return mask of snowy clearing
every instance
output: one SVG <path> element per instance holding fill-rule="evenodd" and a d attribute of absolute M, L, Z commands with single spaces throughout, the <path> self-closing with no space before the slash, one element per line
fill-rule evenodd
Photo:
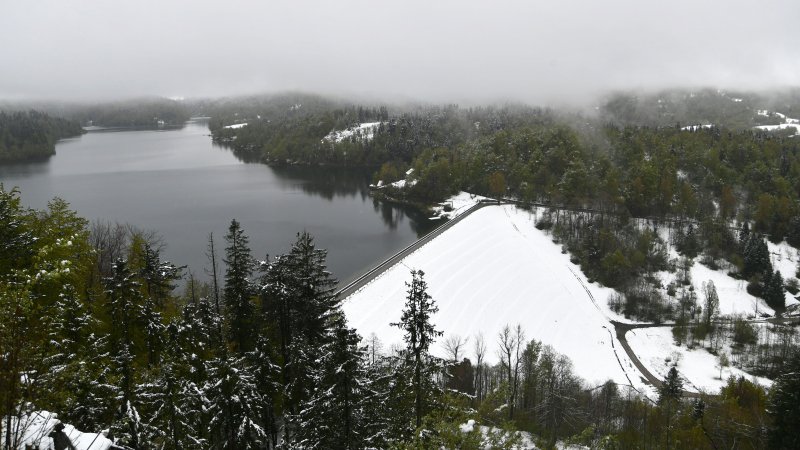
<path fill-rule="evenodd" d="M 784 123 L 779 124 L 775 125 L 763 125 L 757 126 L 754 128 L 768 131 L 781 130 L 789 128 L 793 128 L 795 132 L 794 136 L 800 136 L 800 119 L 789 118 L 785 114 L 774 112 L 773 114 L 783 119 Z M 757 114 L 761 116 L 769 117 L 771 113 L 767 110 L 757 110 Z"/>
<path fill-rule="evenodd" d="M 699 124 L 697 125 L 691 125 L 682 127 L 681 130 L 688 131 L 695 131 L 699 129 L 712 128 L 714 124 Z"/>
<path fill-rule="evenodd" d="M 235 124 L 224 126 L 224 128 L 229 129 L 238 129 L 248 125 L 248 123 L 238 123 L 240 124 Z"/>
<path fill-rule="evenodd" d="M 615 338 L 609 319 L 630 322 L 611 313 L 606 302 L 613 290 L 589 283 L 581 271 L 549 236 L 535 227 L 536 214 L 506 204 L 479 209 L 345 299 L 343 307 L 350 323 L 365 337 L 374 331 L 387 347 L 402 344 L 402 332 L 389 324 L 399 321 L 412 268 L 424 270 L 429 292 L 441 310 L 433 318 L 434 324 L 448 336 L 455 334 L 466 337 L 482 332 L 489 347 L 488 362 L 496 362 L 496 335 L 506 325 L 521 324 L 528 339 L 535 338 L 573 359 L 575 373 L 592 383 L 599 384 L 609 379 L 619 383 L 645 387 L 640 376 Z M 434 353 L 442 355 L 441 347 L 435 346 Z"/>
<path fill-rule="evenodd" d="M 12 418 L 11 429 L 16 429 L 18 424 L 22 434 L 18 450 L 29 448 L 40 450 L 49 450 L 54 448 L 53 439 L 49 436 L 56 425 L 60 423 L 56 414 L 45 411 L 37 411 L 20 419 Z M 107 450 L 114 444 L 103 433 L 84 433 L 77 430 L 72 426 L 65 424 L 63 431 L 74 445 L 76 450 Z M 5 428 L 0 432 L 1 442 L 5 442 Z M 5 426 L 5 418 L 2 422 Z"/>
<path fill-rule="evenodd" d="M 798 251 L 793 247 L 784 241 L 778 244 L 767 241 L 768 247 L 770 252 L 771 260 L 774 269 L 780 271 L 782 276 L 785 281 L 796 277 L 798 266 Z M 800 303 L 800 301 L 789 292 L 785 292 L 787 307 L 794 307 Z"/>
<path fill-rule="evenodd" d="M 714 270 L 701 263 L 702 256 L 698 256 L 692 260 L 690 271 L 691 282 L 698 296 L 698 304 L 702 306 L 702 285 L 712 280 L 719 296 L 719 314 L 724 315 L 742 315 L 749 318 L 753 318 L 765 316 L 774 316 L 774 310 L 768 306 L 763 299 L 755 297 L 747 292 L 747 281 L 733 278 L 727 273 L 734 268 L 728 267 L 725 261 L 717 262 L 723 267 Z M 785 242 L 779 244 L 767 243 L 771 256 L 771 261 L 775 269 L 780 271 L 785 281 L 794 278 L 797 267 L 798 251 Z M 665 295 L 667 285 L 680 277 L 677 271 L 675 273 L 661 272 L 657 274 L 663 286 Z M 658 229 L 658 234 L 665 242 L 670 243 L 669 230 L 661 225 Z M 678 261 L 681 257 L 675 249 L 674 245 L 669 245 L 669 259 Z M 786 306 L 800 304 L 794 296 L 786 292 Z"/>
<path fill-rule="evenodd" d="M 771 386 L 772 381 L 765 378 L 755 377 L 735 367 L 723 367 L 721 380 L 717 357 L 703 348 L 697 347 L 691 350 L 684 346 L 675 346 L 672 334 L 671 327 L 657 327 L 635 329 L 628 332 L 626 338 L 639 359 L 657 378 L 664 378 L 671 367 L 677 362 L 676 368 L 684 379 L 684 387 L 687 391 L 716 393 L 725 385 L 729 376 L 742 377 L 766 387 Z M 730 348 L 722 349 L 730 356 Z"/>
<path fill-rule="evenodd" d="M 367 141 L 372 139 L 375 132 L 382 122 L 371 122 L 367 123 L 362 123 L 356 126 L 351 127 L 344 130 L 336 131 L 337 130 L 332 131 L 323 138 L 323 142 L 327 141 L 330 142 L 332 141 L 338 143 L 355 135 L 357 139 Z"/>
<path fill-rule="evenodd" d="M 452 219 L 462 214 L 462 213 L 483 200 L 488 200 L 487 197 L 476 195 L 461 191 L 438 205 L 432 208 L 434 215 L 430 219 L 436 219 L 445 218 Z"/>

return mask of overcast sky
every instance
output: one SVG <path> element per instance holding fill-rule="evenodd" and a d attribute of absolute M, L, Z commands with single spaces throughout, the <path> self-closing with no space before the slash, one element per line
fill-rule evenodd
<path fill-rule="evenodd" d="M 756 89 L 800 85 L 800 1 L 608 0 L 447 1 L 429 0 L 231 1 L 174 0 L 144 1 L 0 0 L 0 99 L 44 99 L 93 100 L 149 95 L 196 97 L 228 95 L 291 89 L 331 94 L 441 101 L 514 99 L 540 103 L 573 100 L 604 90 L 692 86 Z"/>

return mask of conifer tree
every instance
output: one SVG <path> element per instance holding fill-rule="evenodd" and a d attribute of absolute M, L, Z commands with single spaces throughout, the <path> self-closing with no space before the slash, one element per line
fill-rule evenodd
<path fill-rule="evenodd" d="M 742 272 L 743 276 L 748 279 L 756 275 L 767 274 L 771 274 L 772 268 L 768 247 L 763 237 L 754 233 L 749 233 L 747 239 L 743 254 L 744 264 Z"/>
<path fill-rule="evenodd" d="M 73 286 L 65 284 L 64 291 L 60 295 L 54 306 L 49 322 L 49 340 L 52 346 L 52 354 L 44 361 L 50 369 L 51 374 L 57 373 L 73 360 L 84 356 L 83 349 L 90 332 L 90 327 L 94 326 L 94 320 L 85 305 L 80 299 Z"/>
<path fill-rule="evenodd" d="M 150 413 L 148 424 L 152 427 L 154 444 L 163 449 L 172 450 L 199 448 L 206 445 L 201 435 L 203 428 L 201 421 L 202 401 L 202 393 L 195 383 L 186 378 L 189 359 L 181 346 L 178 323 L 173 322 L 167 328 L 168 335 L 163 362 L 155 372 L 155 377 L 149 382 L 138 386 L 138 398 Z"/>
<path fill-rule="evenodd" d="M 310 399 L 303 403 L 298 420 L 299 424 L 296 439 L 298 445 L 307 448 L 328 448 L 357 449 L 366 447 L 367 417 L 378 412 L 364 410 L 366 397 L 368 393 L 368 377 L 365 362 L 364 348 L 359 347 L 360 337 L 351 329 L 347 328 L 342 316 L 331 331 L 331 338 L 322 351 L 322 359 L 319 372 L 314 379 L 314 389 Z"/>
<path fill-rule="evenodd" d="M 784 311 L 785 307 L 785 298 L 783 278 L 780 272 L 777 269 L 770 277 L 765 280 L 764 291 L 764 300 L 769 306 L 779 313 Z"/>
<path fill-rule="evenodd" d="M 774 421 L 769 432 L 769 440 L 770 448 L 781 449 L 793 449 L 800 448 L 800 407 L 800 356 L 795 356 L 787 366 L 788 370 L 777 378 L 771 389 L 767 408 L 767 412 Z"/>
<path fill-rule="evenodd" d="M 258 390 L 254 376 L 242 358 L 224 356 L 211 361 L 209 369 L 209 378 L 204 390 L 206 401 L 205 411 L 208 417 L 209 449 L 232 450 L 267 447 L 268 435 L 262 426 L 264 413 L 262 409 L 263 401 Z"/>
<path fill-rule="evenodd" d="M 254 382 L 261 400 L 260 410 L 263 414 L 261 425 L 272 444 L 273 447 L 277 446 L 279 433 L 278 418 L 275 403 L 279 397 L 280 389 L 280 367 L 274 363 L 272 343 L 262 336 L 258 340 L 253 351 L 248 353 L 245 358 L 254 378 Z"/>
<path fill-rule="evenodd" d="M 142 280 L 145 296 L 151 298 L 157 307 L 157 311 L 163 311 L 166 306 L 166 302 L 175 287 L 174 282 L 182 278 L 182 272 L 185 266 L 178 267 L 167 261 L 161 261 L 159 249 L 153 248 L 151 244 L 145 241 L 142 245 L 141 266 L 139 270 L 139 275 Z"/>
<path fill-rule="evenodd" d="M 139 317 L 139 321 L 144 332 L 145 346 L 147 353 L 147 364 L 149 368 L 158 365 L 164 336 L 165 327 L 162 321 L 162 316 L 156 309 L 156 305 L 152 298 L 147 297 L 140 308 Z"/>
<path fill-rule="evenodd" d="M 683 382 L 674 366 L 669 371 L 662 384 L 659 388 L 659 404 L 670 400 L 679 400 L 683 392 Z"/>
<path fill-rule="evenodd" d="M 250 279 L 254 266 L 247 238 L 238 221 L 234 220 L 230 223 L 229 232 L 225 237 L 227 244 L 225 262 L 227 266 L 225 276 L 224 300 L 227 323 L 228 338 L 232 343 L 235 351 L 242 354 L 252 349 L 254 325 L 254 307 L 252 302 L 253 290 Z"/>
<path fill-rule="evenodd" d="M 289 263 L 292 274 L 290 286 L 290 294 L 293 308 L 298 319 L 296 331 L 311 345 L 321 342 L 326 332 L 326 326 L 333 315 L 339 312 L 340 299 L 335 293 L 336 281 L 327 270 L 326 263 L 327 251 L 316 248 L 310 233 L 304 232 L 298 234 L 289 254 Z"/>
<path fill-rule="evenodd" d="M 148 443 L 153 435 L 153 430 L 143 421 L 138 408 L 129 401 L 123 405 L 121 418 L 112 425 L 111 431 L 115 444 L 135 450 L 143 449 L 148 447 Z"/>
<path fill-rule="evenodd" d="M 391 324 L 404 331 L 404 340 L 406 344 L 406 361 L 412 367 L 413 375 L 412 389 L 414 396 L 414 411 L 416 428 L 420 426 L 430 403 L 431 390 L 428 388 L 433 385 L 431 378 L 434 367 L 429 354 L 430 345 L 443 333 L 435 329 L 431 316 L 439 311 L 432 298 L 428 293 L 423 271 L 411 270 L 412 282 L 408 286 L 406 302 L 401 317 L 400 322 Z"/>
<path fill-rule="evenodd" d="M 329 331 L 333 318 L 339 315 L 339 300 L 334 291 L 337 282 L 325 268 L 326 251 L 315 248 L 312 237 L 307 233 L 300 233 L 288 254 L 276 257 L 266 267 L 261 283 L 262 305 L 266 324 L 275 339 L 279 356 L 277 363 L 281 368 L 281 381 L 284 393 L 284 413 L 293 418 L 285 432 L 291 437 L 293 420 L 297 418 L 299 405 L 309 399 L 314 387 L 313 376 L 321 361 L 321 351 L 330 341 Z"/>
<path fill-rule="evenodd" d="M 201 297 L 196 304 L 189 303 L 183 306 L 178 332 L 179 339 L 183 350 L 183 356 L 187 358 L 187 362 L 191 367 L 191 377 L 194 382 L 200 384 L 204 381 L 205 367 L 205 362 L 210 360 L 215 356 L 222 353 L 223 337 L 219 334 L 221 319 L 216 313 L 215 308 L 207 297 Z"/>
<path fill-rule="evenodd" d="M 62 416 L 77 426 L 84 425 L 94 425 L 105 416 L 117 393 L 116 389 L 110 386 L 104 386 L 100 380 L 98 366 L 106 364 L 105 341 L 97 337 L 92 331 L 97 325 L 84 302 L 80 300 L 72 285 L 65 285 L 64 290 L 55 304 L 49 320 L 49 355 L 44 358 L 43 365 L 46 369 L 38 381 L 39 389 L 55 411 L 63 411 Z M 56 385 L 60 389 L 52 389 Z"/>
<path fill-rule="evenodd" d="M 126 410 L 133 398 L 134 390 L 134 360 L 135 356 L 134 341 L 134 329 L 137 318 L 138 308 L 141 303 L 140 283 L 134 279 L 134 275 L 129 269 L 126 260 L 120 258 L 112 265 L 112 276 L 105 280 L 106 288 L 108 313 L 114 325 L 111 331 L 109 343 L 109 353 L 115 368 L 121 379 L 120 387 L 122 394 L 122 411 Z"/>

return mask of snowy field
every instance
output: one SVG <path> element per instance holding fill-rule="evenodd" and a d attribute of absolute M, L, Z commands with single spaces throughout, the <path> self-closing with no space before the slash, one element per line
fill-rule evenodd
<path fill-rule="evenodd" d="M 380 126 L 381 122 L 369 122 L 367 123 L 362 123 L 356 126 L 351 127 L 344 130 L 337 131 L 333 131 L 323 138 L 323 142 L 326 141 L 330 142 L 332 141 L 338 143 L 355 135 L 358 139 L 371 140 L 376 130 Z"/>
<path fill-rule="evenodd" d="M 441 203 L 433 208 L 434 215 L 430 218 L 433 219 L 446 218 L 451 219 L 460 215 L 476 204 L 483 200 L 487 200 L 489 198 L 468 193 L 463 191 Z"/>
<path fill-rule="evenodd" d="M 751 381 L 767 387 L 771 386 L 772 381 L 766 378 L 754 377 L 735 367 L 723 367 L 721 379 L 717 357 L 700 347 L 696 347 L 691 350 L 684 346 L 675 346 L 670 327 L 632 329 L 626 335 L 629 344 L 642 363 L 657 377 L 663 379 L 671 367 L 677 362 L 676 368 L 684 379 L 684 387 L 687 391 L 716 393 L 725 384 L 730 375 L 737 377 L 742 376 Z M 728 355 L 731 360 L 730 349 L 723 349 Z"/>
<path fill-rule="evenodd" d="M 775 312 L 763 300 L 748 293 L 746 289 L 747 281 L 736 279 L 728 275 L 729 268 L 722 267 L 715 271 L 699 262 L 703 258 L 699 256 L 693 259 L 693 263 L 690 269 L 690 277 L 695 290 L 698 296 L 698 305 L 703 305 L 702 291 L 703 284 L 712 281 L 719 296 L 719 315 L 742 315 L 748 318 L 755 318 L 765 316 L 774 316 Z M 798 256 L 797 250 L 784 241 L 779 244 L 768 242 L 768 246 L 774 270 L 779 270 L 785 281 L 795 277 L 797 268 Z M 666 290 L 666 286 L 678 278 L 679 273 L 659 272 L 658 276 Z M 785 292 L 786 305 L 791 306 L 800 303 L 791 293 Z M 660 227 L 658 231 L 661 238 L 666 242 L 671 242 L 666 228 Z M 668 257 L 672 260 L 678 260 L 680 256 L 673 246 L 669 246 L 669 253 Z M 719 262 L 724 265 L 724 261 Z"/>
<path fill-rule="evenodd" d="M 365 337 L 375 332 L 386 348 L 402 344 L 402 332 L 389 324 L 399 321 L 406 294 L 405 282 L 410 281 L 410 269 L 424 270 L 428 289 L 440 309 L 433 319 L 437 328 L 447 335 L 471 336 L 470 348 L 478 332 L 485 336 L 490 362 L 496 362 L 497 334 L 506 325 L 521 324 L 528 339 L 534 338 L 552 346 L 572 359 L 577 374 L 592 383 L 601 383 L 607 380 L 643 387 L 640 377 L 614 336 L 609 318 L 620 320 L 607 308 L 607 298 L 613 291 L 588 282 L 580 270 L 548 235 L 534 227 L 535 214 L 507 205 L 485 207 L 475 212 L 406 258 L 345 300 L 343 307 L 351 324 Z M 443 356 L 442 347 L 436 347 L 433 352 Z M 469 351 L 466 356 L 474 358 Z"/>
<path fill-rule="evenodd" d="M 709 128 L 713 128 L 713 124 L 700 124 L 696 125 L 691 125 L 682 127 L 681 130 L 686 131 L 695 131 L 699 129 Z"/>
<path fill-rule="evenodd" d="M 800 119 L 789 118 L 785 115 L 781 113 L 775 112 L 774 114 L 782 119 L 783 119 L 784 123 L 779 124 L 775 125 L 765 125 L 757 126 L 754 128 L 768 131 L 772 131 L 778 129 L 783 129 L 792 128 L 796 131 L 794 136 L 800 136 Z M 766 110 L 758 110 L 756 114 L 764 116 L 769 116 L 770 112 Z"/>

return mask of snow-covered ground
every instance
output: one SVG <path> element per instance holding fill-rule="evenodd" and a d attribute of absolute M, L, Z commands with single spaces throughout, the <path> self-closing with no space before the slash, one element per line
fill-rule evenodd
<path fill-rule="evenodd" d="M 712 280 L 719 297 L 719 314 L 724 315 L 732 315 L 741 314 L 747 317 L 756 317 L 764 314 L 769 315 L 774 315 L 774 311 L 761 299 L 753 296 L 746 291 L 747 281 L 735 279 L 727 274 L 722 270 L 713 270 L 699 262 L 699 257 L 695 259 L 691 271 L 692 283 L 698 296 L 698 304 L 702 305 L 703 301 L 702 284 Z"/>
<path fill-rule="evenodd" d="M 535 214 L 510 205 L 487 206 L 475 212 L 425 245 L 345 300 L 343 307 L 351 324 L 365 337 L 375 332 L 387 348 L 402 344 L 402 332 L 389 324 L 399 321 L 404 302 L 411 269 L 424 270 L 428 289 L 440 310 L 433 318 L 437 328 L 447 335 L 473 336 L 480 332 L 484 334 L 489 350 L 489 362 L 496 362 L 496 336 L 504 326 L 521 324 L 528 339 L 534 338 L 552 346 L 572 359 L 576 373 L 590 382 L 599 384 L 607 380 L 643 387 L 640 376 L 615 338 L 609 319 L 623 320 L 608 309 L 607 300 L 613 290 L 589 283 L 581 271 L 549 236 L 535 227 Z M 442 349 L 438 346 L 432 350 L 442 356 Z"/>
<path fill-rule="evenodd" d="M 462 213 L 478 203 L 482 200 L 486 200 L 489 198 L 461 191 L 438 205 L 432 208 L 434 215 L 432 219 L 446 218 L 451 219 L 461 215 Z"/>
<path fill-rule="evenodd" d="M 240 124 L 235 124 L 224 126 L 224 128 L 229 129 L 238 129 L 248 125 L 248 123 L 238 123 Z"/>
<path fill-rule="evenodd" d="M 60 423 L 55 414 L 45 411 L 39 411 L 23 417 L 19 421 L 12 419 L 12 429 L 19 429 L 21 434 L 20 444 L 17 450 L 25 450 L 31 448 L 38 450 L 50 450 L 54 448 L 53 440 L 49 435 L 55 426 Z M 113 443 L 103 433 L 84 433 L 77 430 L 72 426 L 65 424 L 63 431 L 71 441 L 76 450 L 108 450 Z M 3 443 L 5 441 L 5 429 L 1 429 L 0 434 Z M 5 425 L 5 418 L 2 423 Z"/>
<path fill-rule="evenodd" d="M 763 125 L 757 126 L 754 128 L 770 131 L 781 129 L 793 128 L 795 131 L 795 136 L 800 136 L 800 119 L 789 118 L 784 114 L 776 112 L 774 114 L 782 119 L 783 119 L 784 123 L 779 124 L 775 125 Z M 768 110 L 758 110 L 756 114 L 769 117 L 770 113 Z"/>
<path fill-rule="evenodd" d="M 773 383 L 769 379 L 752 376 L 741 370 L 732 366 L 723 368 L 721 379 L 717 357 L 699 346 L 691 350 L 684 346 L 675 346 L 672 334 L 671 327 L 658 327 L 656 328 L 642 328 L 629 331 L 626 335 L 629 344 L 642 363 L 657 377 L 663 379 L 677 360 L 676 368 L 681 375 L 685 379 L 684 388 L 689 391 L 696 392 L 703 391 L 715 394 L 725 384 L 730 375 L 737 377 L 742 376 L 763 386 L 769 387 Z M 730 349 L 723 349 L 730 356 Z"/>
<path fill-rule="evenodd" d="M 493 448 L 489 439 L 490 435 L 494 435 L 498 437 L 509 438 L 513 437 L 509 432 L 493 427 L 485 426 L 476 424 L 475 420 L 470 419 L 465 423 L 461 424 L 459 428 L 462 433 L 473 433 L 476 429 L 480 432 L 482 439 L 481 447 L 487 450 L 491 450 Z M 512 448 L 515 450 L 538 450 L 530 433 L 518 431 L 514 432 L 519 438 L 519 445 Z"/>
<path fill-rule="evenodd" d="M 768 247 L 770 252 L 773 268 L 780 271 L 784 281 L 795 278 L 798 267 L 798 251 L 793 247 L 784 241 L 778 244 L 774 244 L 768 241 Z M 800 304 L 800 301 L 788 292 L 785 292 L 787 308 L 788 307 Z"/>
<path fill-rule="evenodd" d="M 701 125 L 691 125 L 682 127 L 681 130 L 688 131 L 695 131 L 702 128 L 712 128 L 714 124 L 703 124 Z"/>
<path fill-rule="evenodd" d="M 719 297 L 719 314 L 724 315 L 741 315 L 752 318 L 759 317 L 765 315 L 771 316 L 776 313 L 762 299 L 755 297 L 747 292 L 747 281 L 736 279 L 727 274 L 732 268 L 726 268 L 724 260 L 719 262 L 723 267 L 714 271 L 701 263 L 702 255 L 693 259 L 690 274 L 692 284 L 698 297 L 698 304 L 702 305 L 703 301 L 702 294 L 703 283 L 713 282 Z M 794 278 L 797 269 L 798 251 L 785 242 L 778 244 L 768 243 L 771 259 L 774 269 L 779 270 L 785 281 Z M 679 277 L 679 273 L 659 272 L 657 277 L 661 280 L 665 291 L 668 284 L 674 281 Z M 660 226 L 657 231 L 664 242 L 670 243 L 669 230 Z M 681 257 L 671 244 L 668 257 L 672 260 L 678 261 Z M 792 294 L 785 292 L 787 306 L 800 303 Z"/>
<path fill-rule="evenodd" d="M 344 130 L 332 131 L 322 139 L 325 141 L 331 142 L 332 141 L 338 143 L 355 135 L 361 139 L 368 141 L 372 139 L 381 122 L 369 122 L 367 123 L 362 123 L 356 126 L 351 127 Z"/>

